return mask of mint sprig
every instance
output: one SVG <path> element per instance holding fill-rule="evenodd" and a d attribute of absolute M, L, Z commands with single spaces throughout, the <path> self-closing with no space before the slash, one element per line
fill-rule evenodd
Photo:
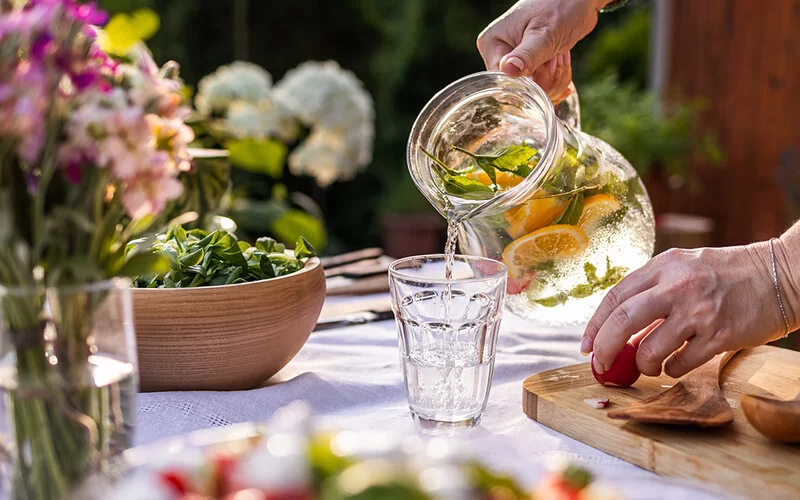
<path fill-rule="evenodd" d="M 554 307 L 563 304 L 570 298 L 584 298 L 593 295 L 596 291 L 608 289 L 617 283 L 626 275 L 628 268 L 621 266 L 611 266 L 610 260 L 607 256 L 606 261 L 606 272 L 602 277 L 598 277 L 596 266 L 588 262 L 584 264 L 584 273 L 586 278 L 586 282 L 575 286 L 568 292 L 564 292 L 548 297 L 534 300 L 536 303 L 545 307 Z"/>

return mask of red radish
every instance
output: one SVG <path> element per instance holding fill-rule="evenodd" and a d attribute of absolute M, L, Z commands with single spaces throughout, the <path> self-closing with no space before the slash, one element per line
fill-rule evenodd
<path fill-rule="evenodd" d="M 176 471 L 164 471 L 159 473 L 159 477 L 164 484 L 172 489 L 176 494 L 183 495 L 188 494 L 189 490 L 188 480 L 183 473 Z"/>
<path fill-rule="evenodd" d="M 628 342 L 617 354 L 610 368 L 600 375 L 595 369 L 594 360 L 594 352 L 591 359 L 591 363 L 592 372 L 596 380 L 601 384 L 605 386 L 628 387 L 632 385 L 637 381 L 641 374 L 637 367 L 636 362 L 637 347 Z"/>

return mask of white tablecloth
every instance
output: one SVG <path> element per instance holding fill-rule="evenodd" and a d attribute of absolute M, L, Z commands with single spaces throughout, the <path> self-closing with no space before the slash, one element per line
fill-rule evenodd
<path fill-rule="evenodd" d="M 248 391 L 232 392 L 169 392 L 140 394 L 136 443 L 141 444 L 195 430 L 269 418 L 278 408 L 298 399 L 305 400 L 324 425 L 351 429 L 416 431 L 408 410 L 400 369 L 394 321 L 386 321 L 367 325 L 315 332 L 295 359 L 264 387 Z M 466 433 L 463 438 L 479 443 L 486 463 L 497 469 L 514 475 L 528 487 L 540 478 L 554 453 L 590 468 L 600 479 L 614 485 L 626 498 L 651 499 L 720 498 L 720 493 L 696 483 L 664 479 L 553 431 L 527 418 L 521 408 L 522 381 L 530 374 L 586 360 L 578 354 L 581 328 L 551 328 L 535 327 L 508 312 L 504 317 L 498 342 L 494 379 L 488 406 L 480 426 Z"/>

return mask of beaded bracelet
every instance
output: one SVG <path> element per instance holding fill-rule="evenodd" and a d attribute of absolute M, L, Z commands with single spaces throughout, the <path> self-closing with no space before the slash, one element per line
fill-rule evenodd
<path fill-rule="evenodd" d="M 598 11 L 601 13 L 608 13 L 616 10 L 626 5 L 630 0 L 613 0 L 604 7 Z"/>
<path fill-rule="evenodd" d="M 784 332 L 784 339 L 790 333 L 789 330 L 790 329 L 783 302 L 778 281 L 777 268 L 773 244 L 775 238 L 769 240 L 772 271 L 772 278 L 775 291 L 780 311 L 783 321 L 785 329 Z"/>

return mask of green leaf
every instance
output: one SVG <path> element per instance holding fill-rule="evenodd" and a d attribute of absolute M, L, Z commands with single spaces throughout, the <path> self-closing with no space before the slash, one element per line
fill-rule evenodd
<path fill-rule="evenodd" d="M 317 253 L 314 247 L 309 243 L 307 239 L 300 235 L 297 242 L 294 250 L 294 254 L 297 259 L 303 259 L 311 257 L 315 257 Z"/>
<path fill-rule="evenodd" d="M 259 254 L 259 268 L 262 274 L 266 278 L 271 278 L 276 276 L 276 272 L 272 264 L 272 262 L 267 254 Z"/>
<path fill-rule="evenodd" d="M 141 276 L 164 273 L 168 271 L 170 267 L 169 260 L 163 255 L 150 252 L 140 252 L 129 256 L 119 272 L 119 276 L 134 278 Z"/>
<path fill-rule="evenodd" d="M 521 177 L 526 177 L 531 173 L 532 169 L 538 162 L 538 150 L 525 144 L 521 145 L 513 145 L 501 148 L 489 154 L 479 155 L 472 153 L 465 149 L 455 146 L 454 149 L 463 153 L 469 156 L 477 163 L 478 167 L 484 170 L 494 182 L 494 169 L 512 173 Z"/>
<path fill-rule="evenodd" d="M 564 303 L 568 300 L 569 296 L 565 293 L 561 293 L 554 296 L 538 299 L 535 300 L 536 303 L 545 307 L 555 307 Z"/>
<path fill-rule="evenodd" d="M 279 252 L 283 252 L 285 248 L 282 244 L 278 243 L 275 239 L 268 237 L 262 237 L 257 239 L 256 244 L 256 248 L 266 253 Z"/>
<path fill-rule="evenodd" d="M 482 200 L 489 199 L 494 196 L 494 190 L 477 180 L 465 175 L 454 175 L 435 169 L 435 171 L 440 177 L 444 188 L 447 193 L 456 196 L 467 199 Z"/>
<path fill-rule="evenodd" d="M 584 206 L 584 194 L 580 191 L 571 199 L 570 203 L 563 213 L 555 223 L 556 224 L 563 224 L 576 225 L 580 219 Z"/>
<path fill-rule="evenodd" d="M 204 256 L 204 252 L 203 248 L 198 248 L 179 259 L 182 266 L 187 267 L 191 266 L 198 265 L 203 261 Z"/>
<path fill-rule="evenodd" d="M 586 276 L 587 282 L 592 285 L 596 284 L 600 281 L 596 273 L 597 267 L 587 261 L 584 265 L 584 272 Z"/>
<path fill-rule="evenodd" d="M 314 248 L 320 248 L 324 247 L 326 240 L 326 235 L 324 227 L 320 221 L 307 213 L 296 209 L 289 209 L 280 216 L 272 225 L 272 233 L 281 241 L 288 244 L 295 242 L 302 236 L 306 238 Z"/>
<path fill-rule="evenodd" d="M 260 174 L 267 174 L 276 179 L 282 176 L 288 150 L 287 146 L 278 140 L 268 139 L 246 138 L 246 139 L 226 141 L 225 146 L 229 151 L 231 164 L 241 169 Z"/>

